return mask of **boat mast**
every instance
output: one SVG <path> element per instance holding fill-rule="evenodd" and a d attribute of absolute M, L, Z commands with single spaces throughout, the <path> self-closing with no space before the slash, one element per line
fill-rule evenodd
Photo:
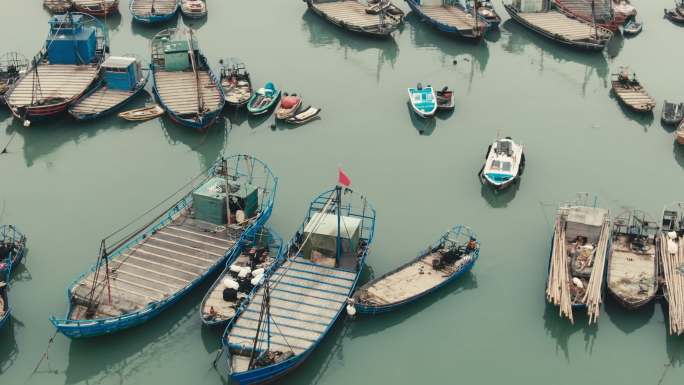
<path fill-rule="evenodd" d="M 595 36 L 596 40 L 599 40 L 597 24 L 596 23 L 595 4 L 595 0 L 592 0 L 591 2 L 592 16 L 592 20 L 595 32 Z"/>
<path fill-rule="evenodd" d="M 193 40 L 193 32 L 191 27 L 187 30 L 189 31 L 188 36 L 189 49 L 188 53 L 190 58 L 192 69 L 195 76 L 196 87 L 197 105 L 198 109 L 196 118 L 199 119 L 200 115 L 204 110 L 203 100 L 201 95 L 200 88 L 200 81 L 199 74 L 197 68 L 195 55 L 194 51 Z"/>
<path fill-rule="evenodd" d="M 336 261 L 339 267 L 339 261 L 341 254 L 341 239 L 340 235 L 341 219 L 341 187 L 339 184 L 336 188 L 337 200 L 337 227 L 336 250 Z"/>
<path fill-rule="evenodd" d="M 259 338 L 261 330 L 261 326 L 264 321 L 269 323 L 270 313 L 270 284 L 267 278 L 264 283 L 264 292 L 263 296 L 261 309 L 254 339 L 252 350 L 250 356 L 250 360 L 248 366 L 250 370 L 254 368 L 254 364 L 257 357 L 257 350 Z M 268 325 L 267 336 L 267 351 L 270 350 L 270 325 Z"/>

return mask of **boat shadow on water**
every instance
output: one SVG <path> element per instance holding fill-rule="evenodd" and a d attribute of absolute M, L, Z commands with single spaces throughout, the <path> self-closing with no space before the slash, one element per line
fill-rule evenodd
<path fill-rule="evenodd" d="M 668 363 L 665 364 L 665 370 L 672 368 L 679 368 L 684 366 L 684 339 L 680 336 L 673 335 L 669 334 L 669 325 L 667 320 L 669 320 L 668 305 L 664 298 L 659 301 L 664 321 L 663 325 L 663 329 L 666 334 L 666 352 L 668 359 Z M 666 373 L 662 374 L 664 378 Z"/>
<path fill-rule="evenodd" d="M 15 328 L 25 327 L 23 326 L 25 325 L 11 315 L 10 317 L 4 326 L 0 330 L 0 375 L 13 365 L 16 361 L 19 353 L 18 345 L 16 339 L 15 332 Z"/>
<path fill-rule="evenodd" d="M 120 26 L 121 26 L 122 21 L 122 17 L 120 12 L 114 12 L 113 14 L 107 15 L 106 22 L 106 24 L 110 32 L 113 31 L 118 31 Z M 97 19 L 100 20 L 104 22 L 104 20 L 102 19 Z"/>
<path fill-rule="evenodd" d="M 481 185 L 481 195 L 492 208 L 505 208 L 515 197 L 520 187 L 522 180 L 522 176 L 511 185 L 503 190 L 497 190 L 486 184 L 481 182 L 479 175 L 478 174 L 477 180 Z"/>
<path fill-rule="evenodd" d="M 581 330 L 584 332 L 585 352 L 590 354 L 592 353 L 598 330 L 598 324 L 589 325 L 587 316 L 585 311 L 574 311 L 574 324 L 570 323 L 567 319 L 561 318 L 558 314 L 558 307 L 547 302 L 546 301 L 543 315 L 544 327 L 548 335 L 556 341 L 557 353 L 560 350 L 567 361 L 570 362 L 568 343 L 571 336 Z"/>
<path fill-rule="evenodd" d="M 411 122 L 414 127 L 421 136 L 429 136 L 434 132 L 437 123 L 435 118 L 421 118 L 414 112 L 412 107 L 410 101 L 407 101 L 407 107 Z"/>
<path fill-rule="evenodd" d="M 684 168 L 684 145 L 681 145 L 676 142 L 673 137 L 673 155 L 675 159 L 680 166 L 680 167 Z"/>
<path fill-rule="evenodd" d="M 183 14 L 179 11 L 180 15 L 179 18 L 181 19 L 184 25 L 191 28 L 196 30 L 200 28 L 206 24 L 209 18 L 210 14 L 208 13 L 205 17 L 199 18 L 194 18 L 188 17 Z"/>
<path fill-rule="evenodd" d="M 620 101 L 614 91 L 611 88 L 609 92 L 609 97 L 617 104 L 626 118 L 636 123 L 643 128 L 645 132 L 649 130 L 648 129 L 653 123 L 655 119 L 655 115 L 653 111 L 647 112 L 646 113 L 640 112 L 636 112 L 627 107 L 622 101 Z"/>
<path fill-rule="evenodd" d="M 604 303 L 604 310 L 611 322 L 617 326 L 617 328 L 626 334 L 629 334 L 648 324 L 655 312 L 655 301 L 652 301 L 641 308 L 634 310 L 627 310 L 623 307 L 610 295 L 607 295 Z"/>
<path fill-rule="evenodd" d="M 174 28 L 178 26 L 178 16 L 176 15 L 169 20 L 163 22 L 151 24 L 141 23 L 131 19 L 131 30 L 134 35 L 138 35 L 150 40 L 154 37 L 161 31 L 170 28 Z"/>
<path fill-rule="evenodd" d="M 204 169 L 210 167 L 221 154 L 223 154 L 227 147 L 232 125 L 230 120 L 221 115 L 219 117 L 215 124 L 211 126 L 204 132 L 199 132 L 189 128 L 178 125 L 165 115 L 160 118 L 161 125 L 168 142 L 173 145 L 184 144 L 191 152 L 196 152 L 201 161 L 201 165 Z"/>

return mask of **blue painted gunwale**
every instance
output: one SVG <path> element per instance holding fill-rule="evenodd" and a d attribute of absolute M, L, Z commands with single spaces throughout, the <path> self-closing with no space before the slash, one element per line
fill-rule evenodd
<path fill-rule="evenodd" d="M 159 14 L 147 16 L 141 16 L 135 14 L 132 7 L 135 0 L 129 0 L 129 9 L 133 18 L 133 20 L 139 22 L 149 24 L 153 24 L 160 23 L 171 20 L 178 13 L 179 7 L 178 2 L 173 12 L 166 14 Z"/>
<path fill-rule="evenodd" d="M 472 253 L 472 260 L 453 273 L 448 279 L 436 286 L 405 300 L 391 304 L 379 306 L 368 305 L 356 302 L 354 306 L 358 314 L 373 315 L 392 311 L 405 305 L 416 301 L 444 287 L 457 280 L 466 273 L 471 271 L 476 262 L 479 259 L 480 247 Z M 461 234 L 461 231 L 465 231 L 466 236 L 471 236 L 477 240 L 476 234 L 470 230 L 467 226 L 459 225 L 451 229 L 449 233 L 445 234 L 432 244 L 428 250 L 422 252 L 414 259 L 396 269 L 391 271 L 363 286 L 368 286 L 375 282 L 384 278 L 423 258 L 426 254 L 430 252 L 442 242 L 451 232 Z"/>
<path fill-rule="evenodd" d="M 199 312 L 200 318 L 205 325 L 210 326 L 224 326 L 231 320 L 215 321 L 206 320 L 202 315 L 202 311 L 205 303 L 215 288 L 229 272 L 229 268 L 234 261 L 243 252 L 245 248 L 249 247 L 253 244 L 253 240 L 249 239 L 246 239 L 235 258 L 226 262 L 223 272 L 219 276 L 212 285 L 205 295 L 200 305 Z M 269 252 L 273 253 L 276 259 L 272 265 L 264 272 L 264 277 L 268 278 L 284 261 L 284 252 L 283 240 L 275 231 L 268 227 L 264 227 L 272 239 L 269 241 Z M 257 285 L 248 293 L 247 298 L 252 298 L 261 286 L 262 285 Z"/>
<path fill-rule="evenodd" d="M 276 105 L 280 99 L 281 95 L 281 91 L 274 82 L 268 82 L 264 84 L 264 88 L 266 88 L 270 85 L 274 91 L 274 95 L 272 101 L 267 105 L 260 108 L 253 108 L 251 105 L 254 100 L 259 96 L 255 90 L 252 95 L 246 104 L 249 114 L 254 115 L 262 115 L 266 113 L 272 109 Z"/>
<path fill-rule="evenodd" d="M 94 120 L 112 113 L 118 110 L 137 96 L 143 91 L 148 81 L 151 72 L 147 70 L 145 75 L 137 85 L 133 92 L 129 97 L 112 107 L 93 114 L 74 114 L 69 107 L 69 114 L 77 120 L 82 121 L 87 121 Z M 73 103 L 70 107 L 75 105 L 89 97 L 105 85 L 104 81 L 101 80 L 88 92 Z"/>
<path fill-rule="evenodd" d="M 340 318 L 346 306 L 343 303 L 320 336 L 307 350 L 303 352 L 277 364 L 245 372 L 237 373 L 228 372 L 231 380 L 241 385 L 254 384 L 260 384 L 272 382 L 279 378 L 284 376 L 305 362 L 309 355 L 319 346 L 321 342 Z M 368 231 L 367 236 L 359 237 L 367 241 L 365 249 L 359 259 L 359 267 L 355 273 L 355 277 L 348 296 L 353 293 L 365 266 L 366 259 L 374 238 L 376 212 L 370 202 L 366 209 L 370 211 L 369 217 L 362 212 L 362 229 Z M 309 210 L 297 233 L 303 234 L 306 225 L 314 214 L 322 208 L 331 194 L 336 194 L 334 188 L 319 195 L 310 205 Z M 222 337 L 222 357 L 230 361 L 230 347 L 239 348 L 241 345 L 231 345 L 228 339 L 228 335 L 235 322 L 242 314 L 246 307 L 242 306 L 226 328 Z M 350 210 L 354 208 L 345 204 L 342 208 L 342 215 L 349 215 Z M 291 239 L 286 252 L 296 241 L 296 236 Z M 278 270 L 272 271 L 272 275 Z M 352 214 L 351 216 L 361 216 Z M 337 270 L 349 271 L 343 269 Z"/>
<path fill-rule="evenodd" d="M 52 316 L 49 319 L 56 329 L 67 337 L 74 338 L 90 337 L 117 332 L 143 323 L 156 316 L 164 310 L 178 301 L 186 294 L 203 282 L 205 278 L 212 274 L 224 263 L 228 263 L 237 258 L 246 239 L 253 237 L 265 224 L 272 212 L 278 181 L 268 166 L 259 159 L 246 155 L 235 155 L 225 159 L 240 161 L 240 157 L 248 157 L 251 161 L 260 163 L 268 173 L 269 181 L 272 185 L 266 188 L 270 192 L 268 198 L 262 203 L 262 212 L 257 220 L 245 229 L 240 238 L 232 248 L 208 270 L 180 291 L 162 301 L 151 303 L 144 309 L 117 317 L 102 318 L 95 320 L 68 320 L 72 309 L 71 296 L 72 289 L 87 275 L 95 271 L 97 264 L 74 280 L 67 290 L 68 308 L 64 318 L 60 319 Z M 192 202 L 192 191 L 162 215 L 159 220 L 113 251 L 107 257 L 109 261 L 122 254 L 151 234 L 171 223 L 175 214 L 190 206 Z M 207 172 L 207 179 L 215 175 L 223 159 L 218 159 Z"/>
<path fill-rule="evenodd" d="M 0 274 L 4 273 L 5 277 L 4 278 L 5 282 L 9 284 L 12 271 L 16 265 L 22 262 L 26 252 L 26 244 L 27 238 L 22 232 L 21 233 L 15 225 L 0 225 L 0 241 L 9 242 L 15 244 L 20 243 L 18 249 L 7 261 L 7 268 L 0 270 Z"/>
<path fill-rule="evenodd" d="M 467 35 L 454 26 L 442 23 L 426 15 L 422 10 L 419 4 L 414 0 L 405 0 L 408 4 L 412 11 L 419 15 L 421 19 L 440 31 L 452 35 L 465 39 L 478 40 L 483 37 L 484 33 L 482 33 L 475 35 Z M 484 27 L 484 30 L 490 30 L 490 23 L 478 16 L 478 21 L 481 21 Z M 459 8 L 467 12 L 461 4 L 453 4 L 452 6 Z"/>

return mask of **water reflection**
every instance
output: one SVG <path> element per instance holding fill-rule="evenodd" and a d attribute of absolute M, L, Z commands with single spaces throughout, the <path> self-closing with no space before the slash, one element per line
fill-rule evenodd
<path fill-rule="evenodd" d="M 131 22 L 131 29 L 133 34 L 141 36 L 147 39 L 152 39 L 155 35 L 161 31 L 169 28 L 173 28 L 177 27 L 178 23 L 178 15 L 169 20 L 161 23 L 150 24 L 137 22 L 132 19 Z"/>
<path fill-rule="evenodd" d="M 98 19 L 107 25 L 109 32 L 116 31 L 117 31 L 121 25 L 122 17 L 120 13 L 116 11 L 116 13 L 109 15 L 107 15 L 106 20 L 102 18 Z M 112 36 L 110 34 L 110 40 Z"/>
<path fill-rule="evenodd" d="M 206 132 L 200 133 L 192 129 L 177 124 L 171 121 L 168 117 L 165 116 L 159 119 L 165 135 L 169 143 L 173 145 L 182 144 L 188 147 L 190 151 L 196 152 L 200 160 L 202 168 L 205 169 L 212 165 L 217 158 L 222 154 L 227 145 L 229 134 L 231 130 L 231 121 L 220 116 L 218 120 L 214 125 L 210 126 Z"/>
<path fill-rule="evenodd" d="M 593 351 L 593 347 L 595 342 L 598 329 L 598 324 L 588 325 L 588 318 L 584 310 L 574 312 L 574 325 L 568 320 L 559 316 L 558 311 L 558 307 L 546 302 L 543 316 L 544 324 L 547 334 L 556 340 L 557 354 L 559 350 L 568 362 L 570 362 L 568 343 L 571 336 L 581 330 L 584 332 L 585 352 L 591 354 Z"/>
<path fill-rule="evenodd" d="M 436 119 L 432 118 L 422 118 L 417 115 L 413 110 L 411 103 L 408 100 L 407 104 L 408 112 L 412 124 L 419 134 L 425 136 L 430 136 L 434 131 L 436 127 Z"/>
<path fill-rule="evenodd" d="M 505 208 L 515 197 L 520 187 L 522 179 L 522 173 L 521 177 L 511 185 L 503 190 L 497 190 L 486 184 L 481 182 L 479 174 L 477 178 L 478 182 L 481 183 L 481 195 L 492 208 Z"/>
<path fill-rule="evenodd" d="M 180 17 L 184 25 L 195 30 L 199 29 L 200 28 L 207 23 L 208 19 L 209 19 L 210 13 L 206 16 L 202 18 L 196 19 L 198 18 L 191 18 L 187 17 L 181 13 L 181 17 Z"/>
<path fill-rule="evenodd" d="M 309 43 L 316 47 L 327 46 L 338 47 L 343 52 L 344 60 L 348 60 L 352 53 L 364 51 L 368 49 L 372 49 L 377 50 L 376 80 L 380 82 L 380 74 L 384 65 L 388 64 L 393 68 L 396 62 L 399 51 L 399 47 L 393 38 L 384 39 L 380 39 L 359 35 L 351 35 L 346 31 L 331 24 L 321 18 L 312 11 L 307 9 L 302 16 L 302 29 L 309 33 Z"/>
<path fill-rule="evenodd" d="M 12 316 L 10 318 L 0 331 L 0 375 L 3 373 L 15 363 L 17 359 L 19 351 L 15 334 L 15 327 L 23 327 L 22 323 Z"/>
<path fill-rule="evenodd" d="M 647 112 L 646 113 L 640 112 L 636 112 L 632 110 L 628 107 L 621 101 L 619 99 L 611 88 L 609 93 L 609 97 L 617 104 L 625 117 L 641 126 L 646 132 L 650 126 L 651 126 L 654 120 L 654 115 L 653 111 Z"/>
<path fill-rule="evenodd" d="M 637 310 L 627 310 L 623 307 L 611 296 L 606 296 L 608 297 L 605 303 L 604 309 L 610 320 L 622 331 L 626 334 L 629 334 L 649 323 L 655 312 L 655 306 L 654 301 Z"/>
<path fill-rule="evenodd" d="M 680 167 L 684 168 L 684 145 L 680 145 L 673 137 L 673 154 L 675 159 L 680 166 Z"/>

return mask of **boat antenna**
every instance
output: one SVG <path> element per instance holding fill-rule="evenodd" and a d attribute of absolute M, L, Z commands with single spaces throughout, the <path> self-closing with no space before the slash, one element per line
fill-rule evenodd
<path fill-rule="evenodd" d="M 339 184 L 336 186 L 336 190 L 337 198 L 336 196 L 337 204 L 337 225 L 336 248 L 336 260 L 338 264 L 341 256 L 341 239 L 340 235 L 341 219 L 341 192 L 342 188 Z"/>
<path fill-rule="evenodd" d="M 592 0 L 591 3 L 592 16 L 592 20 L 595 32 L 595 37 L 597 41 L 599 39 L 598 32 L 598 28 L 596 22 L 595 4 L 595 0 Z"/>
<path fill-rule="evenodd" d="M 107 287 L 108 297 L 108 301 L 111 305 L 111 290 L 110 281 L 108 259 L 109 261 L 106 245 L 106 241 L 103 239 L 101 242 L 100 250 L 91 288 L 88 298 L 88 312 L 94 312 L 94 299 L 100 273 L 104 262 L 105 274 L 105 280 Z"/>
<path fill-rule="evenodd" d="M 199 74 L 197 68 L 193 42 L 193 32 L 192 28 L 188 28 L 188 32 L 187 36 L 188 38 L 189 49 L 188 53 L 190 58 L 191 63 L 193 72 L 195 76 L 196 87 L 197 105 L 198 108 L 196 117 L 199 121 L 200 114 L 204 111 L 204 106 L 203 99 L 201 95 L 200 86 L 200 81 Z"/>

